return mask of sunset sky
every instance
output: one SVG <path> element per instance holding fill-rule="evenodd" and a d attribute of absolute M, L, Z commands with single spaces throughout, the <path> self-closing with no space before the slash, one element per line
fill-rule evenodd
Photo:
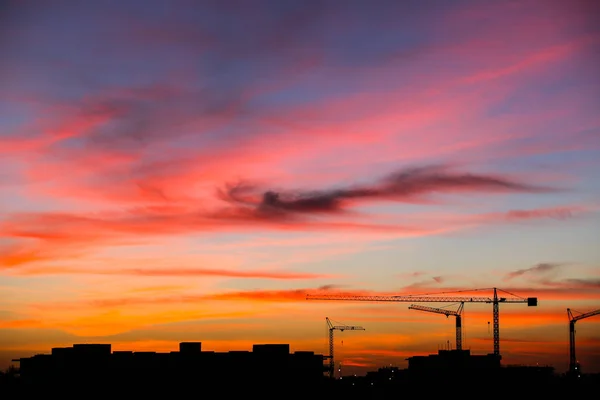
<path fill-rule="evenodd" d="M 308 301 L 306 293 L 372 295 L 443 293 L 451 298 L 475 290 L 475 296 L 492 296 L 494 286 L 502 297 L 538 297 L 537 308 L 518 303 L 500 305 L 500 349 L 503 364 L 550 365 L 565 373 L 569 360 L 569 316 L 600 310 L 600 42 L 600 3 L 592 1 L 364 1 L 354 0 L 320 1 L 130 1 L 6 0 L 0 6 L 0 369 L 13 365 L 11 360 L 78 343 L 111 343 L 113 350 L 177 351 L 179 341 L 200 341 L 205 351 L 251 350 L 253 343 L 289 343 L 291 351 L 328 352 L 326 316 L 336 324 L 359 325 L 366 330 L 335 332 L 336 359 L 345 374 L 361 374 L 390 364 L 406 369 L 408 357 L 455 347 L 455 319 L 410 309 L 411 302 Z M 493 353 L 492 304 L 466 303 L 463 318 L 463 347 L 475 355 Z M 600 372 L 600 315 L 577 321 L 576 350 L 583 372 Z M 432 307 L 457 309 L 457 303 L 420 303 Z"/>

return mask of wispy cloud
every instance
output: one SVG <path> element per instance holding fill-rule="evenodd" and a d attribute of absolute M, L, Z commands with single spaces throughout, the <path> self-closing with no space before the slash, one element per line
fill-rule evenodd
<path fill-rule="evenodd" d="M 549 208 L 533 210 L 510 210 L 505 215 L 507 220 L 524 220 L 546 218 L 558 219 L 559 220 L 569 219 L 585 211 L 579 207 L 556 207 L 554 208 Z"/>
<path fill-rule="evenodd" d="M 540 263 L 536 265 L 529 268 L 516 270 L 507 274 L 505 280 L 509 280 L 514 278 L 525 274 L 538 275 L 548 274 L 546 273 L 555 271 L 565 265 L 561 263 Z"/>
<path fill-rule="evenodd" d="M 574 288 L 596 290 L 600 289 L 600 278 L 566 278 L 558 280 L 543 280 L 540 282 L 549 287 L 553 287 L 559 289 L 565 289 L 569 290 Z"/>
<path fill-rule="evenodd" d="M 277 303 L 298 302 L 308 304 L 327 303 L 339 301 L 352 301 L 353 296 L 362 303 L 371 301 L 377 303 L 377 296 L 384 298 L 386 302 L 394 302 L 394 296 L 406 296 L 400 301 L 411 302 L 410 297 L 431 297 L 435 299 L 444 298 L 451 302 L 455 299 L 470 298 L 485 298 L 492 299 L 493 289 L 489 288 L 441 287 L 443 286 L 430 287 L 426 290 L 418 284 L 405 286 L 395 291 L 380 291 L 356 288 L 343 288 L 337 285 L 280 290 L 259 290 L 229 291 L 201 294 L 176 294 L 157 296 L 136 296 L 107 298 L 69 304 L 64 303 L 36 304 L 34 308 L 42 310 L 47 308 L 66 309 L 91 307 L 95 309 L 112 309 L 119 308 L 123 310 L 133 307 L 150 305 L 189 304 L 196 304 L 214 301 L 239 302 L 254 302 Z M 545 287 L 533 286 L 519 286 L 499 288 L 502 296 L 518 299 L 523 299 L 527 297 L 537 297 L 546 301 L 570 299 L 598 299 L 600 283 L 596 277 L 589 279 L 569 279 L 547 282 Z M 325 296 L 331 299 L 306 298 L 309 296 Z M 343 297 L 347 300 L 337 300 Z"/>

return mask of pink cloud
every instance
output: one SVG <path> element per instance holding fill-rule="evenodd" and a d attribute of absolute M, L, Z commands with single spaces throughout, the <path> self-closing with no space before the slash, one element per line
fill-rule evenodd
<path fill-rule="evenodd" d="M 44 275 L 55 274 L 65 274 L 69 275 L 76 274 L 103 275 L 139 276 L 150 277 L 193 277 L 208 276 L 237 278 L 287 280 L 296 280 L 334 278 L 336 275 L 328 274 L 321 274 L 294 272 L 260 271 L 233 270 L 210 268 L 163 268 L 159 269 L 155 268 L 137 268 L 101 269 L 89 268 L 81 269 L 53 267 L 43 267 L 45 268 L 27 269 L 22 271 L 20 275 L 26 275 L 28 276 L 40 274 Z"/>
<path fill-rule="evenodd" d="M 348 99 L 328 99 L 326 103 L 299 109 L 280 110 L 275 125 L 287 131 L 287 135 L 261 134 L 259 125 L 249 128 L 255 134 L 253 138 L 240 139 L 235 146 L 223 147 L 211 152 L 200 152 L 177 149 L 177 159 L 149 159 L 141 156 L 140 149 L 130 148 L 112 149 L 87 147 L 85 153 L 63 148 L 45 149 L 47 156 L 34 160 L 28 172 L 29 180 L 34 181 L 53 179 L 52 185 L 36 189 L 37 193 L 61 197 L 103 199 L 109 203 L 131 201 L 139 203 L 181 200 L 193 201 L 203 184 L 226 179 L 239 174 L 239 170 L 226 160 L 233 159 L 256 167 L 244 169 L 246 175 L 261 176 L 275 164 L 291 164 L 309 151 L 315 156 L 327 154 L 335 148 L 371 148 L 381 160 L 397 158 L 400 147 L 405 159 L 410 159 L 479 149 L 479 154 L 513 138 L 527 136 L 511 134 L 480 135 L 476 132 L 460 132 L 456 129 L 412 137 L 407 136 L 401 147 L 385 144 L 401 127 L 408 132 L 447 120 L 452 121 L 463 109 L 476 107 L 481 110 L 483 104 L 479 95 L 468 94 L 458 97 L 453 93 L 440 96 L 418 82 L 408 94 L 387 94 L 375 92 L 352 96 Z M 78 136 L 87 137 L 93 129 L 108 121 L 107 116 L 115 123 L 124 118 L 125 105 L 107 115 L 102 109 L 111 110 L 111 97 L 132 102 L 153 101 L 165 96 L 185 99 L 186 94 L 176 89 L 158 88 L 142 91 L 124 89 L 89 100 L 90 110 L 83 113 L 84 122 L 66 121 L 62 124 L 67 128 L 47 128 L 48 132 L 62 132 L 52 136 L 58 140 Z M 580 47 L 568 44 L 541 50 L 530 58 L 534 61 L 519 61 L 518 67 L 508 66 L 492 76 L 517 74 L 525 68 L 532 68 L 552 54 L 555 60 L 566 57 Z M 183 128 L 205 132 L 228 121 L 232 115 L 226 112 L 221 116 L 197 117 L 183 114 Z M 162 140 L 151 132 L 131 132 L 151 139 L 158 145 Z M 310 140 L 297 140 L 309 136 L 319 137 L 318 149 Z M 160 114 L 149 116 L 148 126 L 164 117 Z M 317 129 L 301 121 L 322 120 Z M 273 117 L 266 116 L 261 125 L 273 125 Z M 279 149 L 275 153 L 271 147 L 263 145 L 267 139 Z M 544 148 L 546 152 L 560 149 L 561 144 Z M 348 121 L 340 120 L 342 115 L 357 115 Z M 190 193 L 190 181 L 201 183 Z M 423 98 L 423 102 L 414 102 L 414 95 Z M 368 156 L 370 151 L 362 151 L 362 157 Z M 124 171 L 135 171 L 135 175 L 129 175 Z M 457 86 L 461 79 L 449 84 Z M 102 190 L 109 185 L 113 190 Z M 23 144 L 29 143 L 30 139 L 24 139 Z M 120 144 L 115 137 L 113 144 Z M 344 144 L 338 140 L 344 136 Z M 305 178 L 315 179 L 312 175 Z"/>
<path fill-rule="evenodd" d="M 180 205 L 131 208 L 124 212 L 111 211 L 90 213 L 25 213 L 10 215 L 0 225 L 4 236 L 20 240 L 16 244 L 5 246 L 2 257 L 4 265 L 13 266 L 28 262 L 53 258 L 61 254 L 75 253 L 112 244 L 125 244 L 129 241 L 146 241 L 160 236 L 226 230 L 243 231 L 250 228 L 305 231 L 310 230 L 359 230 L 386 232 L 411 236 L 419 236 L 441 232 L 450 228 L 442 226 L 429 226 L 417 223 L 413 225 L 395 224 L 376 220 L 369 222 L 369 216 L 351 212 L 352 204 L 358 202 L 364 203 L 383 200 L 400 202 L 439 193 L 498 192 L 546 193 L 555 190 L 506 179 L 500 176 L 458 173 L 439 167 L 424 167 L 397 171 L 372 183 L 318 191 L 288 192 L 278 193 L 252 187 L 232 186 L 220 196 L 230 203 L 213 210 L 198 210 L 198 207 Z M 537 218 L 547 215 L 538 213 Z M 316 218 L 322 216 L 329 219 Z"/>

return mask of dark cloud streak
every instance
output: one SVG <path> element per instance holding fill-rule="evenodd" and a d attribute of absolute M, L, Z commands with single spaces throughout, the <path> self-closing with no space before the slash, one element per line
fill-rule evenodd
<path fill-rule="evenodd" d="M 440 166 L 426 166 L 428 167 L 410 168 L 395 172 L 369 185 L 359 185 L 351 187 L 318 191 L 306 191 L 302 192 L 263 190 L 246 183 L 228 186 L 226 190 L 218 192 L 221 198 L 245 207 L 252 207 L 257 214 L 265 217 L 284 216 L 291 214 L 331 214 L 347 211 L 346 204 L 353 200 L 380 200 L 403 201 L 437 193 L 472 192 L 499 192 L 540 193 L 556 191 L 556 189 L 523 183 L 496 176 L 467 173 L 452 173 Z"/>

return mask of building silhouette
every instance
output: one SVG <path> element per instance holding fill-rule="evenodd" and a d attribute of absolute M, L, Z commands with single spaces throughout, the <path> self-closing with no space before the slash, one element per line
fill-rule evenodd
<path fill-rule="evenodd" d="M 266 397 L 299 396 L 323 397 L 336 394 L 348 398 L 376 398 L 387 395 L 398 395 L 419 390 L 425 395 L 444 395 L 451 388 L 465 395 L 476 394 L 480 387 L 497 394 L 513 395 L 518 386 L 518 394 L 555 395 L 560 392 L 573 394 L 600 390 L 600 376 L 590 376 L 575 381 L 567 376 L 557 375 L 551 366 L 501 366 L 499 357 L 493 354 L 472 355 L 469 350 L 438 350 L 437 354 L 409 357 L 407 370 L 391 366 L 369 372 L 364 376 L 343 376 L 337 379 L 329 377 L 325 356 L 311 351 L 297 351 L 291 354 L 289 344 L 254 344 L 251 351 L 238 351 L 220 352 L 202 350 L 202 342 L 180 342 L 178 351 L 164 353 L 149 351 L 112 351 L 111 344 L 75 344 L 70 347 L 52 348 L 51 353 L 12 360 L 19 363 L 18 380 L 0 376 L 0 389 L 16 389 L 20 394 L 69 395 L 86 396 L 103 394 L 112 396 L 126 393 L 137 396 L 146 395 L 184 396 L 189 397 L 190 393 L 215 392 L 225 396 L 244 394 Z"/>
<path fill-rule="evenodd" d="M 75 344 L 71 347 L 53 348 L 50 354 L 41 354 L 14 360 L 20 363 L 20 380 L 23 387 L 59 392 L 75 386 L 99 387 L 103 390 L 128 388 L 143 391 L 188 389 L 202 387 L 218 388 L 225 392 L 233 390 L 251 390 L 275 384 L 302 391 L 321 385 L 324 378 L 323 356 L 310 351 L 297 351 L 291 354 L 289 344 L 254 344 L 251 351 L 233 351 L 225 352 L 203 351 L 201 342 L 181 342 L 178 351 L 164 353 L 145 351 L 111 351 L 111 344 Z"/>

